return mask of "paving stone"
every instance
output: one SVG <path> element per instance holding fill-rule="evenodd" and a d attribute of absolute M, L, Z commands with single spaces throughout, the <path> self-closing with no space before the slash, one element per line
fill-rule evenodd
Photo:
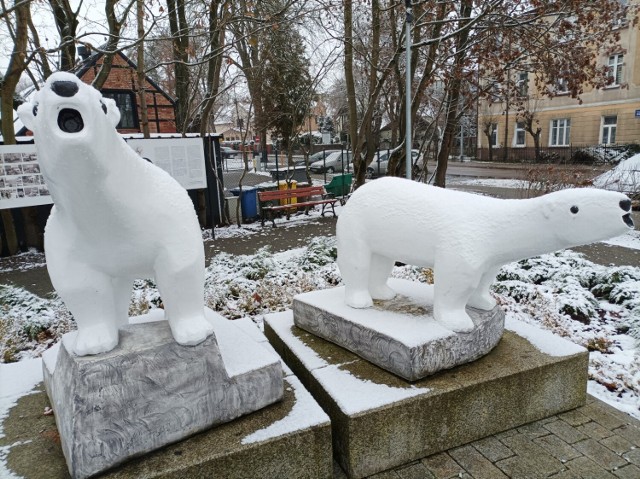
<path fill-rule="evenodd" d="M 526 457 L 518 456 L 514 456 L 500 461 L 495 464 L 500 470 L 510 478 L 527 479 L 540 479 L 548 477 L 550 476 L 548 474 L 536 471 L 535 467 L 528 461 Z"/>
<path fill-rule="evenodd" d="M 579 475 L 569 470 L 564 470 L 552 476 L 549 476 L 550 479 L 581 479 L 583 478 Z"/>
<path fill-rule="evenodd" d="M 559 419 L 559 420 L 546 424 L 544 427 L 552 433 L 556 435 L 567 443 L 572 444 L 577 442 L 589 438 L 585 434 L 579 431 L 564 421 Z"/>
<path fill-rule="evenodd" d="M 613 435 L 598 442 L 615 453 L 621 455 L 631 450 L 635 446 L 630 442 L 622 437 L 617 435 Z"/>
<path fill-rule="evenodd" d="M 630 425 L 626 425 L 619 428 L 613 430 L 614 433 L 626 439 L 635 445 L 635 446 L 640 447 L 640 427 L 632 424 Z"/>
<path fill-rule="evenodd" d="M 584 424 L 576 427 L 576 430 L 594 439 L 599 440 L 612 436 L 613 432 L 594 421 L 589 422 Z"/>
<path fill-rule="evenodd" d="M 627 464 L 627 461 L 622 457 L 613 452 L 593 439 L 590 439 L 574 444 L 574 447 L 583 454 L 593 460 L 605 469 L 609 471 L 613 469 Z"/>
<path fill-rule="evenodd" d="M 382 472 L 369 477 L 368 479 L 399 479 L 400 477 L 396 472 L 395 470 L 391 470 L 389 471 L 384 471 Z"/>
<path fill-rule="evenodd" d="M 613 474 L 617 477 L 625 479 L 636 479 L 640 478 L 640 468 L 632 464 L 626 466 L 613 471 Z"/>
<path fill-rule="evenodd" d="M 492 462 L 495 462 L 504 459 L 513 455 L 514 453 L 494 436 L 491 436 L 472 443 L 472 444 L 481 454 Z"/>
<path fill-rule="evenodd" d="M 640 449 L 633 449 L 628 452 L 624 454 L 623 455 L 622 457 L 628 461 L 636 465 L 640 465 Z"/>
<path fill-rule="evenodd" d="M 434 479 L 435 477 L 426 467 L 422 462 L 416 462 L 407 467 L 399 468 L 395 470 L 400 479 Z"/>
<path fill-rule="evenodd" d="M 507 478 L 503 473 L 486 458 L 472 446 L 468 445 L 462 447 L 450 450 L 449 455 L 465 469 L 469 473 L 476 479 L 490 479 Z"/>
<path fill-rule="evenodd" d="M 446 453 L 439 453 L 423 459 L 421 461 L 434 476 L 438 479 L 447 479 L 453 477 L 458 477 L 458 475 L 465 472 L 463 468 L 457 463 Z"/>
<path fill-rule="evenodd" d="M 602 426 L 611 430 L 627 424 L 629 422 L 624 420 L 616 414 L 611 413 L 612 408 L 601 402 L 597 401 L 587 405 L 581 408 L 581 411 Z"/>
<path fill-rule="evenodd" d="M 582 456 L 572 460 L 564 464 L 569 468 L 569 470 L 579 475 L 579 477 L 586 479 L 615 479 L 614 475 L 608 472 L 586 456 Z"/>
<path fill-rule="evenodd" d="M 564 470 L 562 463 L 547 452 L 524 435 L 518 434 L 503 440 L 504 444 L 512 450 L 519 458 L 519 461 L 510 463 L 519 470 L 526 467 L 524 470 L 532 471 L 547 476 Z M 502 466 L 499 467 L 504 470 Z"/>
<path fill-rule="evenodd" d="M 555 435 L 550 435 L 538 438 L 533 441 L 542 447 L 557 459 L 563 462 L 573 459 L 582 455 L 582 454 L 573 447 Z"/>
<path fill-rule="evenodd" d="M 563 413 L 559 414 L 558 417 L 566 422 L 572 426 L 578 426 L 585 423 L 589 422 L 591 419 L 580 411 L 583 408 L 579 408 Z"/>
<path fill-rule="evenodd" d="M 544 425 L 550 422 L 537 421 L 520 427 L 517 429 L 519 433 L 525 434 L 531 439 L 551 434 L 544 426 Z"/>

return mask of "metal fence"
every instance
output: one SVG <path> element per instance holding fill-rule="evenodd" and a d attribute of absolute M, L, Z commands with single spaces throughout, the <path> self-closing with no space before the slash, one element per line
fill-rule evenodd
<path fill-rule="evenodd" d="M 592 165 L 614 164 L 640 151 L 640 145 L 636 144 L 618 145 L 577 145 L 573 144 L 565 147 L 553 147 L 547 146 L 541 147 L 537 150 L 533 147 L 490 148 L 477 148 L 476 158 L 481 161 L 517 163 L 577 164 Z"/>

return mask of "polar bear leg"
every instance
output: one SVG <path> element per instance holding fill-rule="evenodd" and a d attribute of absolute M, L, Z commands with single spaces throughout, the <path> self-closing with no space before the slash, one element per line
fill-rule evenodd
<path fill-rule="evenodd" d="M 380 300 L 389 300 L 395 297 L 396 293 L 387 284 L 387 280 L 392 270 L 395 263 L 393 259 L 375 253 L 371 255 L 371 260 L 369 278 L 369 291 L 372 298 Z"/>
<path fill-rule="evenodd" d="M 490 293 L 490 286 L 494 281 L 499 271 L 500 267 L 493 267 L 483 274 L 477 288 L 472 294 L 467 304 L 469 306 L 488 311 L 493 309 L 496 305 L 496 301 Z"/>
<path fill-rule="evenodd" d="M 116 316 L 116 320 L 119 326 L 128 324 L 129 314 L 129 307 L 131 300 L 133 281 L 132 279 L 119 277 L 119 278 L 112 278 L 113 292 L 113 297 Z"/>
<path fill-rule="evenodd" d="M 169 323 L 173 336 L 177 343 L 187 346 L 197 345 L 213 333 L 213 327 L 206 319 L 204 315 L 204 270 L 195 264 L 190 267 L 184 267 L 176 272 L 170 265 L 175 264 L 166 260 L 160 260 L 156 267 L 155 274 L 156 280 L 165 308 L 165 316 Z"/>
<path fill-rule="evenodd" d="M 441 258 L 434 267 L 435 282 L 434 287 L 434 318 L 444 326 L 456 332 L 469 332 L 474 328 L 474 324 L 465 309 L 467 302 L 475 290 L 480 280 L 480 272 L 474 272 L 472 268 L 460 261 L 452 258 Z"/>
<path fill-rule="evenodd" d="M 339 252 L 337 261 L 343 281 L 345 285 L 345 302 L 348 306 L 360 309 L 372 306 L 373 302 L 368 287 L 371 262 L 371 252 L 364 242 L 355 239 L 352 241 L 346 241 L 342 244 L 338 244 L 338 250 Z"/>
<path fill-rule="evenodd" d="M 59 256 L 57 261 L 50 261 L 48 256 L 48 268 L 55 288 L 74 317 L 78 330 L 72 351 L 79 356 L 92 355 L 110 351 L 117 346 L 119 322 L 114 301 L 112 278 L 84 264 L 77 262 L 70 255 L 64 263 L 64 269 L 60 269 Z"/>

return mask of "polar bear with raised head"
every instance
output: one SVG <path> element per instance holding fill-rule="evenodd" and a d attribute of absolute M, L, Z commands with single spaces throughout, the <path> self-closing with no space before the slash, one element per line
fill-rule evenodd
<path fill-rule="evenodd" d="M 128 322 L 128 309 L 134 278 L 154 277 L 163 299 L 165 314 L 176 342 L 185 345 L 196 345 L 214 332 L 204 315 L 204 252 L 200 229 L 193 206 L 186 192 L 169 174 L 143 159 L 129 147 L 115 129 L 120 117 L 115 101 L 101 97 L 99 92 L 69 73 L 54 73 L 30 101 L 18 109 L 21 120 L 33 132 L 41 170 L 54 202 L 45 232 L 45 245 L 47 265 L 53 285 L 75 318 L 78 331 L 73 349 L 78 356 L 111 351 L 118 343 L 118 327 Z"/>
<path fill-rule="evenodd" d="M 596 189 L 570 189 L 527 200 L 504 200 L 435 187 L 399 178 L 386 177 L 365 184 L 352 195 L 339 216 L 336 230 L 339 268 L 345 285 L 345 304 L 355 308 L 366 308 L 372 305 L 372 299 L 389 300 L 396 294 L 386 283 L 395 261 L 434 269 L 434 319 L 455 332 L 469 332 L 475 326 L 465 310 L 466 305 L 489 311 L 497 304 L 488 291 L 502 265 L 533 256 L 606 239 L 625 233 L 634 226 L 630 215 L 631 201 L 624 194 Z"/>

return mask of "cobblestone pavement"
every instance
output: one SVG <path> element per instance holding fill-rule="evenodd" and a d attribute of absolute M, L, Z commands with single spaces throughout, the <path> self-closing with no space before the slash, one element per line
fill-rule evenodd
<path fill-rule="evenodd" d="M 587 404 L 583 407 L 545 419 L 430 456 L 395 469 L 374 475 L 369 479 L 428 479 L 469 478 L 482 479 L 515 478 L 529 479 L 546 478 L 564 479 L 581 478 L 617 478 L 640 479 L 640 421 L 588 395 Z M 334 468 L 334 479 L 346 479 L 346 475 L 336 464 Z"/>

